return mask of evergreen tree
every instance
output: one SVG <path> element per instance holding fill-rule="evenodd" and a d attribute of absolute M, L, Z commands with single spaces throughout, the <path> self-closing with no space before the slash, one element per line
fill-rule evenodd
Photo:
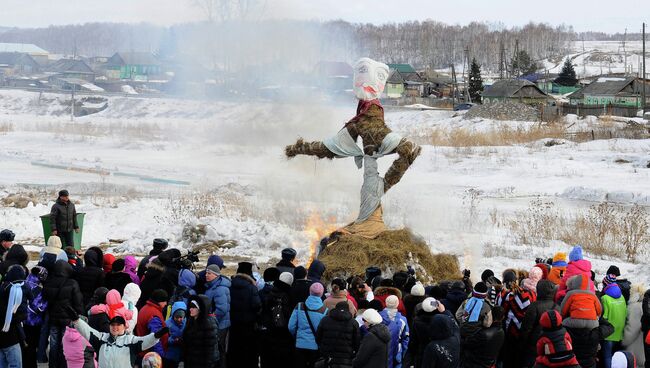
<path fill-rule="evenodd" d="M 481 92 L 484 90 L 480 67 L 477 62 L 475 58 L 473 58 L 469 75 L 469 84 L 468 88 L 471 101 L 475 103 L 481 103 Z"/>
<path fill-rule="evenodd" d="M 564 63 L 562 70 L 558 76 L 559 77 L 555 79 L 555 83 L 564 86 L 575 86 L 578 82 L 578 81 L 574 67 L 571 62 L 569 58 L 567 58 Z"/>
<path fill-rule="evenodd" d="M 521 50 L 512 60 L 512 69 L 517 77 L 532 74 L 536 72 L 539 68 L 537 64 L 530 56 L 525 50 Z"/>

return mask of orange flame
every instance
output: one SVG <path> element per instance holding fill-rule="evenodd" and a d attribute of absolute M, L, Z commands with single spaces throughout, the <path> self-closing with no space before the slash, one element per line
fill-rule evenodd
<path fill-rule="evenodd" d="M 312 211 L 305 223 L 303 232 L 305 233 L 310 240 L 310 256 L 306 265 L 307 269 L 315 258 L 320 244 L 320 240 L 331 233 L 338 228 L 335 217 L 331 216 L 325 221 L 318 212 Z"/>

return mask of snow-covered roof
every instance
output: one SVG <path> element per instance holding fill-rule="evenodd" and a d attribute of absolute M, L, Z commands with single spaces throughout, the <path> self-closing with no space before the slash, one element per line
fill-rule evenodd
<path fill-rule="evenodd" d="M 47 55 L 49 52 L 33 44 L 15 43 L 0 43 L 0 52 L 16 52 L 32 54 L 38 54 Z"/>

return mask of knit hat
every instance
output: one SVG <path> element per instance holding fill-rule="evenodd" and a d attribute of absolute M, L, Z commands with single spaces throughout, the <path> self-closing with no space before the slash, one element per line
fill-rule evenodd
<path fill-rule="evenodd" d="M 318 282 L 314 282 L 310 287 L 309 292 L 311 296 L 316 296 L 320 297 L 322 296 L 324 292 L 324 288 L 322 284 Z"/>
<path fill-rule="evenodd" d="M 253 264 L 249 262 L 240 262 L 239 261 L 238 266 L 236 273 L 243 274 L 253 277 L 253 273 L 252 268 L 253 268 Z"/>
<path fill-rule="evenodd" d="M 418 283 L 416 283 L 411 289 L 411 295 L 416 296 L 424 296 L 425 294 L 425 289 L 422 284 Z"/>
<path fill-rule="evenodd" d="M 439 301 L 434 298 L 430 297 L 427 297 L 422 303 L 422 310 L 427 313 L 430 313 L 437 309 L 439 304 Z"/>
<path fill-rule="evenodd" d="M 183 319 L 186 315 L 186 314 L 185 310 L 181 309 L 177 309 L 173 314 L 172 318 L 178 317 L 182 317 Z"/>
<path fill-rule="evenodd" d="M 114 255 L 107 253 L 103 255 L 103 269 L 105 273 L 108 273 L 112 271 L 112 266 L 116 259 Z"/>
<path fill-rule="evenodd" d="M 481 280 L 484 282 L 488 282 L 486 281 L 490 278 L 488 277 L 494 276 L 494 272 L 492 270 L 488 269 L 485 269 L 481 275 Z"/>
<path fill-rule="evenodd" d="M 61 197 L 65 197 L 69 196 L 69 191 L 64 189 L 58 192 L 58 196 Z"/>
<path fill-rule="evenodd" d="M 614 274 L 607 274 L 603 280 L 603 286 L 607 286 L 613 283 L 616 283 L 617 279 L 617 276 Z"/>
<path fill-rule="evenodd" d="M 161 289 L 157 289 L 152 292 L 150 299 L 156 303 L 158 303 L 165 302 L 169 300 L 169 296 L 167 292 L 165 290 Z"/>
<path fill-rule="evenodd" d="M 375 277 L 380 276 L 381 276 L 382 272 L 378 267 L 374 266 L 369 266 L 371 267 L 366 268 L 365 275 L 367 284 L 370 285 Z"/>
<path fill-rule="evenodd" d="M 221 273 L 219 266 L 216 265 L 216 264 L 212 264 L 207 266 L 205 271 L 206 273 L 210 273 L 216 275 L 220 275 Z"/>
<path fill-rule="evenodd" d="M 562 252 L 559 252 L 554 255 L 552 262 L 552 266 L 555 267 L 565 267 L 567 266 L 566 257 L 566 253 Z"/>
<path fill-rule="evenodd" d="M 307 275 L 307 271 L 303 266 L 299 266 L 295 268 L 293 274 L 295 280 L 305 279 Z"/>
<path fill-rule="evenodd" d="M 549 330 L 551 331 L 556 330 L 562 327 L 562 317 L 558 311 L 554 310 L 550 310 L 542 314 L 540 320 L 540 324 L 544 330 Z"/>
<path fill-rule="evenodd" d="M 620 270 L 617 266 L 613 265 L 611 265 L 608 269 L 606 273 L 608 275 L 614 275 L 617 277 L 621 276 L 621 274 Z"/>
<path fill-rule="evenodd" d="M 273 282 L 278 280 L 280 273 L 280 272 L 277 268 L 273 267 L 270 267 L 265 270 L 263 274 L 263 278 L 265 282 Z"/>
<path fill-rule="evenodd" d="M 397 309 L 398 305 L 399 305 L 399 301 L 398 297 L 394 295 L 391 295 L 387 297 L 385 302 L 386 304 L 386 308 L 389 309 Z"/>
<path fill-rule="evenodd" d="M 197 300 L 192 300 L 190 303 L 190 308 L 195 308 L 199 310 L 201 309 L 199 304 Z"/>
<path fill-rule="evenodd" d="M 35 275 L 41 283 L 48 279 L 47 278 L 48 276 L 48 272 L 46 268 L 41 266 L 36 266 L 31 269 L 31 274 Z"/>
<path fill-rule="evenodd" d="M 575 262 L 583 259 L 583 251 L 581 246 L 579 245 L 575 245 L 569 254 L 569 259 L 571 262 Z"/>
<path fill-rule="evenodd" d="M 220 256 L 216 255 L 212 255 L 208 258 L 207 265 L 216 265 L 221 269 L 226 268 L 226 267 L 223 260 Z"/>
<path fill-rule="evenodd" d="M 282 259 L 286 261 L 290 261 L 294 260 L 297 254 L 297 252 L 292 248 L 286 248 L 282 250 L 281 255 Z"/>
<path fill-rule="evenodd" d="M 487 294 L 488 290 L 488 289 L 487 285 L 483 282 L 479 282 L 474 285 L 474 294 L 482 295 L 484 296 Z"/>
<path fill-rule="evenodd" d="M 290 286 L 293 284 L 294 278 L 292 274 L 288 272 L 282 272 L 279 277 L 279 281 L 280 281 Z"/>
<path fill-rule="evenodd" d="M 382 323 L 383 319 L 379 313 L 374 309 L 367 309 L 362 315 L 362 319 L 370 324 L 371 326 L 376 325 Z"/>

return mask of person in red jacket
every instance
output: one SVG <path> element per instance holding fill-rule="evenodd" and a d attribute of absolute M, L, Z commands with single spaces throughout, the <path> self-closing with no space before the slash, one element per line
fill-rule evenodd
<path fill-rule="evenodd" d="M 394 287 L 394 283 L 392 279 L 385 279 L 381 281 L 380 286 L 375 289 L 374 294 L 374 299 L 380 301 L 384 309 L 386 306 L 386 300 L 389 296 L 394 295 L 398 298 L 399 302 L 398 306 L 398 310 L 402 315 L 406 315 L 406 310 L 403 303 L 402 298 L 402 293 L 398 288 Z"/>
<path fill-rule="evenodd" d="M 158 289 L 153 291 L 150 298 L 138 313 L 138 318 L 135 330 L 134 331 L 136 336 L 145 336 L 151 333 L 155 333 L 166 327 L 162 311 L 167 304 L 169 297 L 166 291 L 161 289 Z M 153 351 L 163 356 L 166 349 L 167 341 L 167 336 L 165 336 L 153 347 Z M 144 351 L 141 354 L 142 357 L 148 351 Z"/>
<path fill-rule="evenodd" d="M 535 368 L 551 368 L 562 367 L 581 368 L 573 351 L 572 340 L 569 334 L 562 326 L 562 318 L 559 312 L 555 310 L 551 310 L 544 313 L 540 319 L 540 325 L 542 326 L 543 332 L 537 343 L 537 349 L 538 355 L 536 361 Z"/>

